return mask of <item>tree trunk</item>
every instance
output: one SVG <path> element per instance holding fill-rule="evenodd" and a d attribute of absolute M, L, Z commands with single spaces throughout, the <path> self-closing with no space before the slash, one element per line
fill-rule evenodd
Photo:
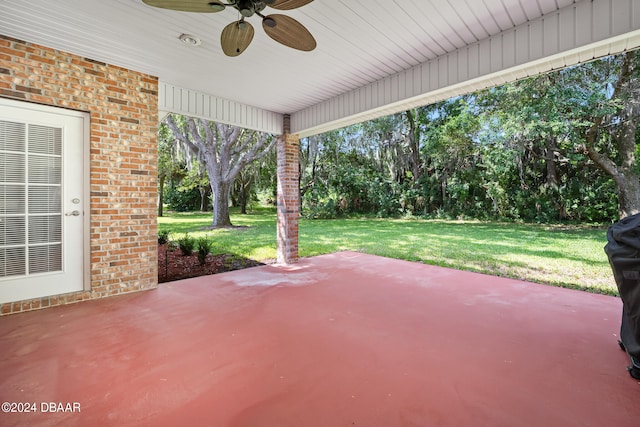
<path fill-rule="evenodd" d="M 299 155 L 298 172 L 298 183 L 297 187 L 298 193 L 298 212 L 302 213 L 303 211 L 303 200 L 304 192 L 302 188 L 302 178 L 304 173 L 304 169 L 300 160 L 303 156 Z"/>
<path fill-rule="evenodd" d="M 215 200 L 213 212 L 213 218 L 212 227 L 220 227 L 231 226 L 229 211 L 230 184 L 221 182 L 217 183 L 212 182 L 211 187 Z"/>
<path fill-rule="evenodd" d="M 409 124 L 409 131 L 408 133 L 409 145 L 411 153 L 411 162 L 413 178 L 414 188 L 417 188 L 421 176 L 422 170 L 420 159 L 420 149 L 419 145 L 420 137 L 420 131 L 419 127 L 416 127 L 415 116 L 413 110 L 407 110 L 406 114 Z"/>
<path fill-rule="evenodd" d="M 619 115 L 619 131 L 612 134 L 612 141 L 617 148 L 621 160 L 617 165 L 610 157 L 596 150 L 596 145 L 605 120 L 605 116 L 600 116 L 593 120 L 593 125 L 585 134 L 586 148 L 586 154 L 599 167 L 613 178 L 617 187 L 620 219 L 640 212 L 640 177 L 637 172 L 636 143 L 636 137 L 640 120 L 640 107 L 638 103 L 638 91 L 637 82 L 634 81 L 635 52 L 630 52 L 625 55 L 618 78 L 618 82 L 614 88 L 613 99 L 621 99 L 624 103 Z"/>
<path fill-rule="evenodd" d="M 247 206 L 248 202 L 247 201 L 248 197 L 245 197 L 244 193 L 241 197 L 240 202 L 240 204 L 241 214 L 246 215 L 247 213 Z"/>
<path fill-rule="evenodd" d="M 622 132 L 618 136 L 616 141 L 621 155 L 625 160 L 621 166 L 616 165 L 610 158 L 593 148 L 599 122 L 596 123 L 587 134 L 587 141 L 586 154 L 597 166 L 613 178 L 617 186 L 619 215 L 621 219 L 640 212 L 640 178 L 635 171 L 636 166 L 635 153 L 635 131 L 632 129 L 637 129 L 637 123 L 629 123 L 624 126 Z"/>
<path fill-rule="evenodd" d="M 241 214 L 247 214 L 247 206 L 250 200 L 254 179 L 251 173 L 244 173 L 242 170 L 236 177 L 231 188 L 230 196 L 233 207 L 240 207 Z"/>
<path fill-rule="evenodd" d="M 163 216 L 164 190 L 164 186 L 166 178 L 166 176 L 162 174 L 159 178 L 159 184 L 158 205 L 158 216 L 161 217 Z"/>
<path fill-rule="evenodd" d="M 546 180 L 547 184 L 555 188 L 559 188 L 560 181 L 556 162 L 555 158 L 555 154 L 557 150 L 557 141 L 556 137 L 548 137 L 546 146 L 544 150 L 544 157 L 546 168 Z"/>
<path fill-rule="evenodd" d="M 612 177 L 616 184 L 618 196 L 619 215 L 621 219 L 627 216 L 640 212 L 640 177 L 630 168 L 619 167 L 606 156 L 596 150 L 587 148 L 586 153 L 589 158 L 601 169 Z"/>
<path fill-rule="evenodd" d="M 447 196 L 447 180 L 448 180 L 446 172 L 443 172 L 442 175 L 440 188 L 441 192 L 442 203 L 442 207 L 447 210 L 449 209 L 449 204 Z"/>
<path fill-rule="evenodd" d="M 243 196 L 241 204 L 241 213 L 243 214 L 247 214 L 247 206 L 251 198 L 251 192 L 254 182 L 254 178 L 250 176 L 249 179 L 246 184 L 243 185 Z"/>
<path fill-rule="evenodd" d="M 636 142 L 636 137 L 640 121 L 639 110 L 636 91 L 630 90 L 632 99 L 627 101 L 624 112 L 621 116 L 622 121 L 618 135 L 614 135 L 614 140 L 617 144 L 621 159 L 618 176 L 614 176 L 618 187 L 619 201 L 619 209 L 620 219 L 640 212 L 640 178 L 637 173 Z"/>
<path fill-rule="evenodd" d="M 200 186 L 199 189 L 201 199 L 200 210 L 201 212 L 205 212 L 207 209 L 206 203 L 207 197 L 207 190 L 205 186 Z"/>
<path fill-rule="evenodd" d="M 640 212 L 640 180 L 636 174 L 631 174 L 632 176 L 625 175 L 614 178 L 618 188 L 619 210 L 620 219 Z"/>

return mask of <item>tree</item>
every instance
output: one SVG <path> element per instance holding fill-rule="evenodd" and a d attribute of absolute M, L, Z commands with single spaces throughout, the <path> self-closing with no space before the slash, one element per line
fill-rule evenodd
<path fill-rule="evenodd" d="M 418 109 L 418 116 L 422 130 L 423 139 L 422 150 L 425 174 L 422 180 L 424 196 L 427 200 L 427 210 L 450 213 L 454 216 L 469 214 L 469 205 L 474 194 L 473 188 L 481 186 L 476 168 L 479 161 L 479 148 L 476 140 L 480 125 L 478 115 L 473 109 L 474 101 L 472 96 L 454 98 Z"/>
<path fill-rule="evenodd" d="M 422 163 L 420 157 L 420 141 L 421 137 L 420 128 L 416 122 L 416 110 L 408 110 L 404 112 L 408 125 L 407 137 L 411 156 L 411 166 L 414 184 L 416 187 L 421 178 L 422 172 Z"/>
<path fill-rule="evenodd" d="M 168 127 L 164 123 L 159 126 L 158 151 L 158 216 L 163 217 L 165 186 L 167 179 L 171 182 L 178 178 L 183 176 L 185 172 L 184 168 L 185 164 L 185 160 L 180 152 L 176 147 L 175 141 Z"/>
<path fill-rule="evenodd" d="M 239 172 L 234 181 L 231 190 L 231 199 L 233 207 L 240 207 L 241 214 L 247 214 L 247 206 L 250 201 L 255 195 L 253 189 L 257 176 L 258 172 L 257 168 L 249 167 L 245 168 Z"/>
<path fill-rule="evenodd" d="M 636 153 L 640 134 L 640 54 L 629 52 L 503 85 L 478 93 L 455 98 L 300 140 L 300 173 L 301 211 L 312 217 L 328 217 L 351 213 L 368 213 L 386 216 L 414 214 L 441 217 L 464 217 L 544 222 L 571 221 L 604 222 L 640 211 L 640 171 Z"/>
<path fill-rule="evenodd" d="M 199 210 L 203 212 L 208 211 L 208 204 L 209 196 L 211 193 L 211 184 L 207 172 L 203 166 L 199 161 L 191 159 L 188 165 L 188 171 L 182 178 L 178 191 L 187 192 L 197 189 L 199 196 Z"/>
<path fill-rule="evenodd" d="M 267 154 L 275 144 L 276 139 L 271 135 L 228 125 L 195 118 L 175 115 L 168 115 L 166 122 L 176 139 L 193 153 L 204 167 L 209 177 L 211 189 L 214 199 L 212 227 L 231 226 L 229 211 L 229 200 L 231 187 L 235 179 L 245 166 L 252 162 L 261 158 Z"/>
<path fill-rule="evenodd" d="M 502 126 L 502 137 L 520 147 L 519 170 L 522 186 L 510 193 L 515 196 L 513 205 L 534 204 L 541 217 L 595 221 L 610 220 L 615 216 L 615 205 L 611 204 L 611 193 L 606 192 L 615 183 L 618 202 L 618 216 L 623 217 L 640 211 L 640 183 L 636 153 L 638 126 L 640 122 L 640 59 L 636 52 L 629 52 L 504 85 L 481 94 L 483 106 Z"/>
<path fill-rule="evenodd" d="M 321 141 L 325 134 L 321 134 L 301 139 L 299 147 L 299 211 L 303 212 L 303 202 L 306 192 L 310 189 L 314 187 L 315 183 L 317 168 L 317 163 L 319 156 L 319 146 Z"/>
<path fill-rule="evenodd" d="M 172 155 L 171 150 L 173 144 L 163 131 L 162 126 L 159 131 L 158 160 L 158 216 L 163 217 L 164 197 L 164 188 L 167 177 L 171 175 L 173 168 Z"/>
<path fill-rule="evenodd" d="M 563 72 L 553 72 L 512 83 L 481 93 L 478 97 L 487 117 L 493 117 L 493 123 L 499 123 L 500 132 L 492 134 L 504 149 L 512 152 L 516 161 L 515 168 L 520 182 L 519 186 L 508 193 L 519 201 L 519 217 L 529 217 L 534 216 L 537 220 L 564 219 L 568 216 L 566 202 L 561 193 L 566 189 L 564 177 L 568 172 L 568 158 L 573 150 L 575 127 L 574 119 L 567 114 L 574 109 L 569 106 L 572 102 L 564 84 Z M 487 170 L 505 170 L 503 165 L 487 164 Z M 493 197 L 497 194 L 495 182 L 488 182 Z"/>
<path fill-rule="evenodd" d="M 613 178 L 618 190 L 619 212 L 620 218 L 640 212 L 640 180 L 636 155 L 637 134 L 640 121 L 640 58 L 636 50 L 608 58 L 595 64 L 591 74 L 596 82 L 602 82 L 599 91 L 595 92 L 598 96 L 596 108 L 591 109 L 583 128 L 584 152 L 592 161 Z"/>

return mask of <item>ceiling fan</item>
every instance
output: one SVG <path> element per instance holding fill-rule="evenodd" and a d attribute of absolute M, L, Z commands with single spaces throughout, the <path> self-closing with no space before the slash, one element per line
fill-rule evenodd
<path fill-rule="evenodd" d="M 316 42 L 309 30 L 296 20 L 286 15 L 278 14 L 263 15 L 262 11 L 267 7 L 282 10 L 290 10 L 298 8 L 311 2 L 314 0 L 227 0 L 227 2 L 206 0 L 142 0 L 145 4 L 154 7 L 187 12 L 210 13 L 223 11 L 227 7 L 231 7 L 239 11 L 239 20 L 232 22 L 223 29 L 221 35 L 221 44 L 223 52 L 228 56 L 235 57 L 244 52 L 252 41 L 254 34 L 254 27 L 244 19 L 256 15 L 262 19 L 262 26 L 267 35 L 276 41 L 288 47 L 303 51 L 310 51 L 316 48 Z"/>

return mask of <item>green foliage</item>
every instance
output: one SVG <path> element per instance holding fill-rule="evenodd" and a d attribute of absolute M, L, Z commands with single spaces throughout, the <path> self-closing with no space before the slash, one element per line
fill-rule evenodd
<path fill-rule="evenodd" d="M 617 220 L 621 177 L 632 183 L 638 180 L 639 165 L 632 156 L 640 151 L 637 144 L 630 150 L 621 137 L 626 123 L 637 123 L 640 118 L 625 119 L 634 108 L 623 108 L 628 99 L 640 96 L 640 59 L 632 54 L 615 56 L 508 84 L 468 96 L 455 98 L 302 140 L 300 153 L 302 213 L 308 218 L 325 219 L 362 214 L 383 217 L 467 218 L 542 223 L 610 223 Z M 586 135 L 595 125 L 597 137 L 588 141 Z M 627 77 L 621 76 L 625 63 L 633 69 Z M 636 129 L 636 142 L 640 140 L 640 130 Z"/>
<path fill-rule="evenodd" d="M 171 231 L 166 229 L 162 230 L 158 230 L 158 244 L 163 245 L 163 244 L 167 244 L 169 242 L 170 238 Z"/>
<path fill-rule="evenodd" d="M 602 227 L 558 225 L 554 226 L 511 223 L 450 220 L 399 219 L 395 220 L 359 217 L 332 220 L 300 219 L 299 236 L 300 256 L 312 256 L 344 250 L 352 250 L 383 256 L 555 285 L 589 290 L 595 292 L 614 294 L 616 289 L 607 257 L 602 248 L 606 242 L 606 228 Z M 215 253 L 232 255 L 261 261 L 276 259 L 276 214 L 274 208 L 258 208 L 248 215 L 240 215 L 236 209 L 231 211 L 233 222 L 244 227 L 204 230 L 210 223 L 209 214 L 171 213 L 159 219 L 159 230 L 171 230 L 176 237 L 188 232 L 197 237 L 206 237 L 215 241 Z M 430 215 L 445 217 L 442 212 L 434 211 Z"/>
<path fill-rule="evenodd" d="M 634 121 L 625 119 L 625 111 L 639 111 L 633 108 L 623 108 L 627 99 L 640 97 L 640 60 L 634 56 L 617 55 L 589 63 L 507 84 L 474 94 L 455 98 L 300 140 L 300 190 L 302 215 L 311 219 L 332 219 L 362 215 L 386 218 L 408 218 L 471 219 L 542 223 L 610 223 L 617 220 L 620 187 L 603 165 L 611 164 L 618 168 L 618 176 L 633 177 L 640 167 L 620 141 L 623 125 Z M 276 155 L 272 151 L 244 169 L 233 182 L 231 197 L 233 206 L 255 206 L 258 194 L 273 202 L 276 197 Z M 187 178 L 196 163 L 182 159 L 183 169 L 173 169 L 170 182 L 165 188 L 166 202 L 171 209 L 179 211 L 195 210 L 201 208 L 202 195 L 195 190 L 197 179 Z M 626 58 L 631 58 L 632 73 L 619 85 Z M 586 134 L 597 123 L 597 138 L 587 142 Z M 640 145 L 632 147 L 638 155 Z"/>
<path fill-rule="evenodd" d="M 322 200 L 315 200 L 311 201 L 307 200 L 312 196 L 308 195 L 306 203 L 308 207 L 306 211 L 306 217 L 310 219 L 328 219 L 337 218 L 340 214 L 340 210 L 338 204 L 334 198 L 329 197 Z"/>
<path fill-rule="evenodd" d="M 184 212 L 200 210 L 202 203 L 200 191 L 196 188 L 185 189 L 179 186 L 171 185 L 165 188 L 165 192 L 164 201 L 171 210 L 179 212 Z"/>
<path fill-rule="evenodd" d="M 213 246 L 213 242 L 206 236 L 203 236 L 196 239 L 196 249 L 198 258 L 200 265 L 204 265 L 206 261 L 206 257 L 210 254 Z"/>
<path fill-rule="evenodd" d="M 196 239 L 187 233 L 177 240 L 178 247 L 183 255 L 190 256 L 193 252 L 195 248 L 196 244 Z"/>

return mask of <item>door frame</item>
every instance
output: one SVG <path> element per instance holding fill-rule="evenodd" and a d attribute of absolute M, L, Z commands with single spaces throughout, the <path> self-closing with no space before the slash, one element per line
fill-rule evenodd
<path fill-rule="evenodd" d="M 83 291 L 91 291 L 91 241 L 90 230 L 91 232 L 90 189 L 90 133 L 91 121 L 89 112 L 69 109 L 63 107 L 38 104 L 26 101 L 14 100 L 0 97 L 0 105 L 14 108 L 31 110 L 32 111 L 53 114 L 59 114 L 83 119 L 82 143 L 81 145 L 82 155 L 82 180 L 83 182 L 81 207 L 83 212 L 82 219 L 82 228 L 83 232 L 82 241 L 82 287 Z"/>

